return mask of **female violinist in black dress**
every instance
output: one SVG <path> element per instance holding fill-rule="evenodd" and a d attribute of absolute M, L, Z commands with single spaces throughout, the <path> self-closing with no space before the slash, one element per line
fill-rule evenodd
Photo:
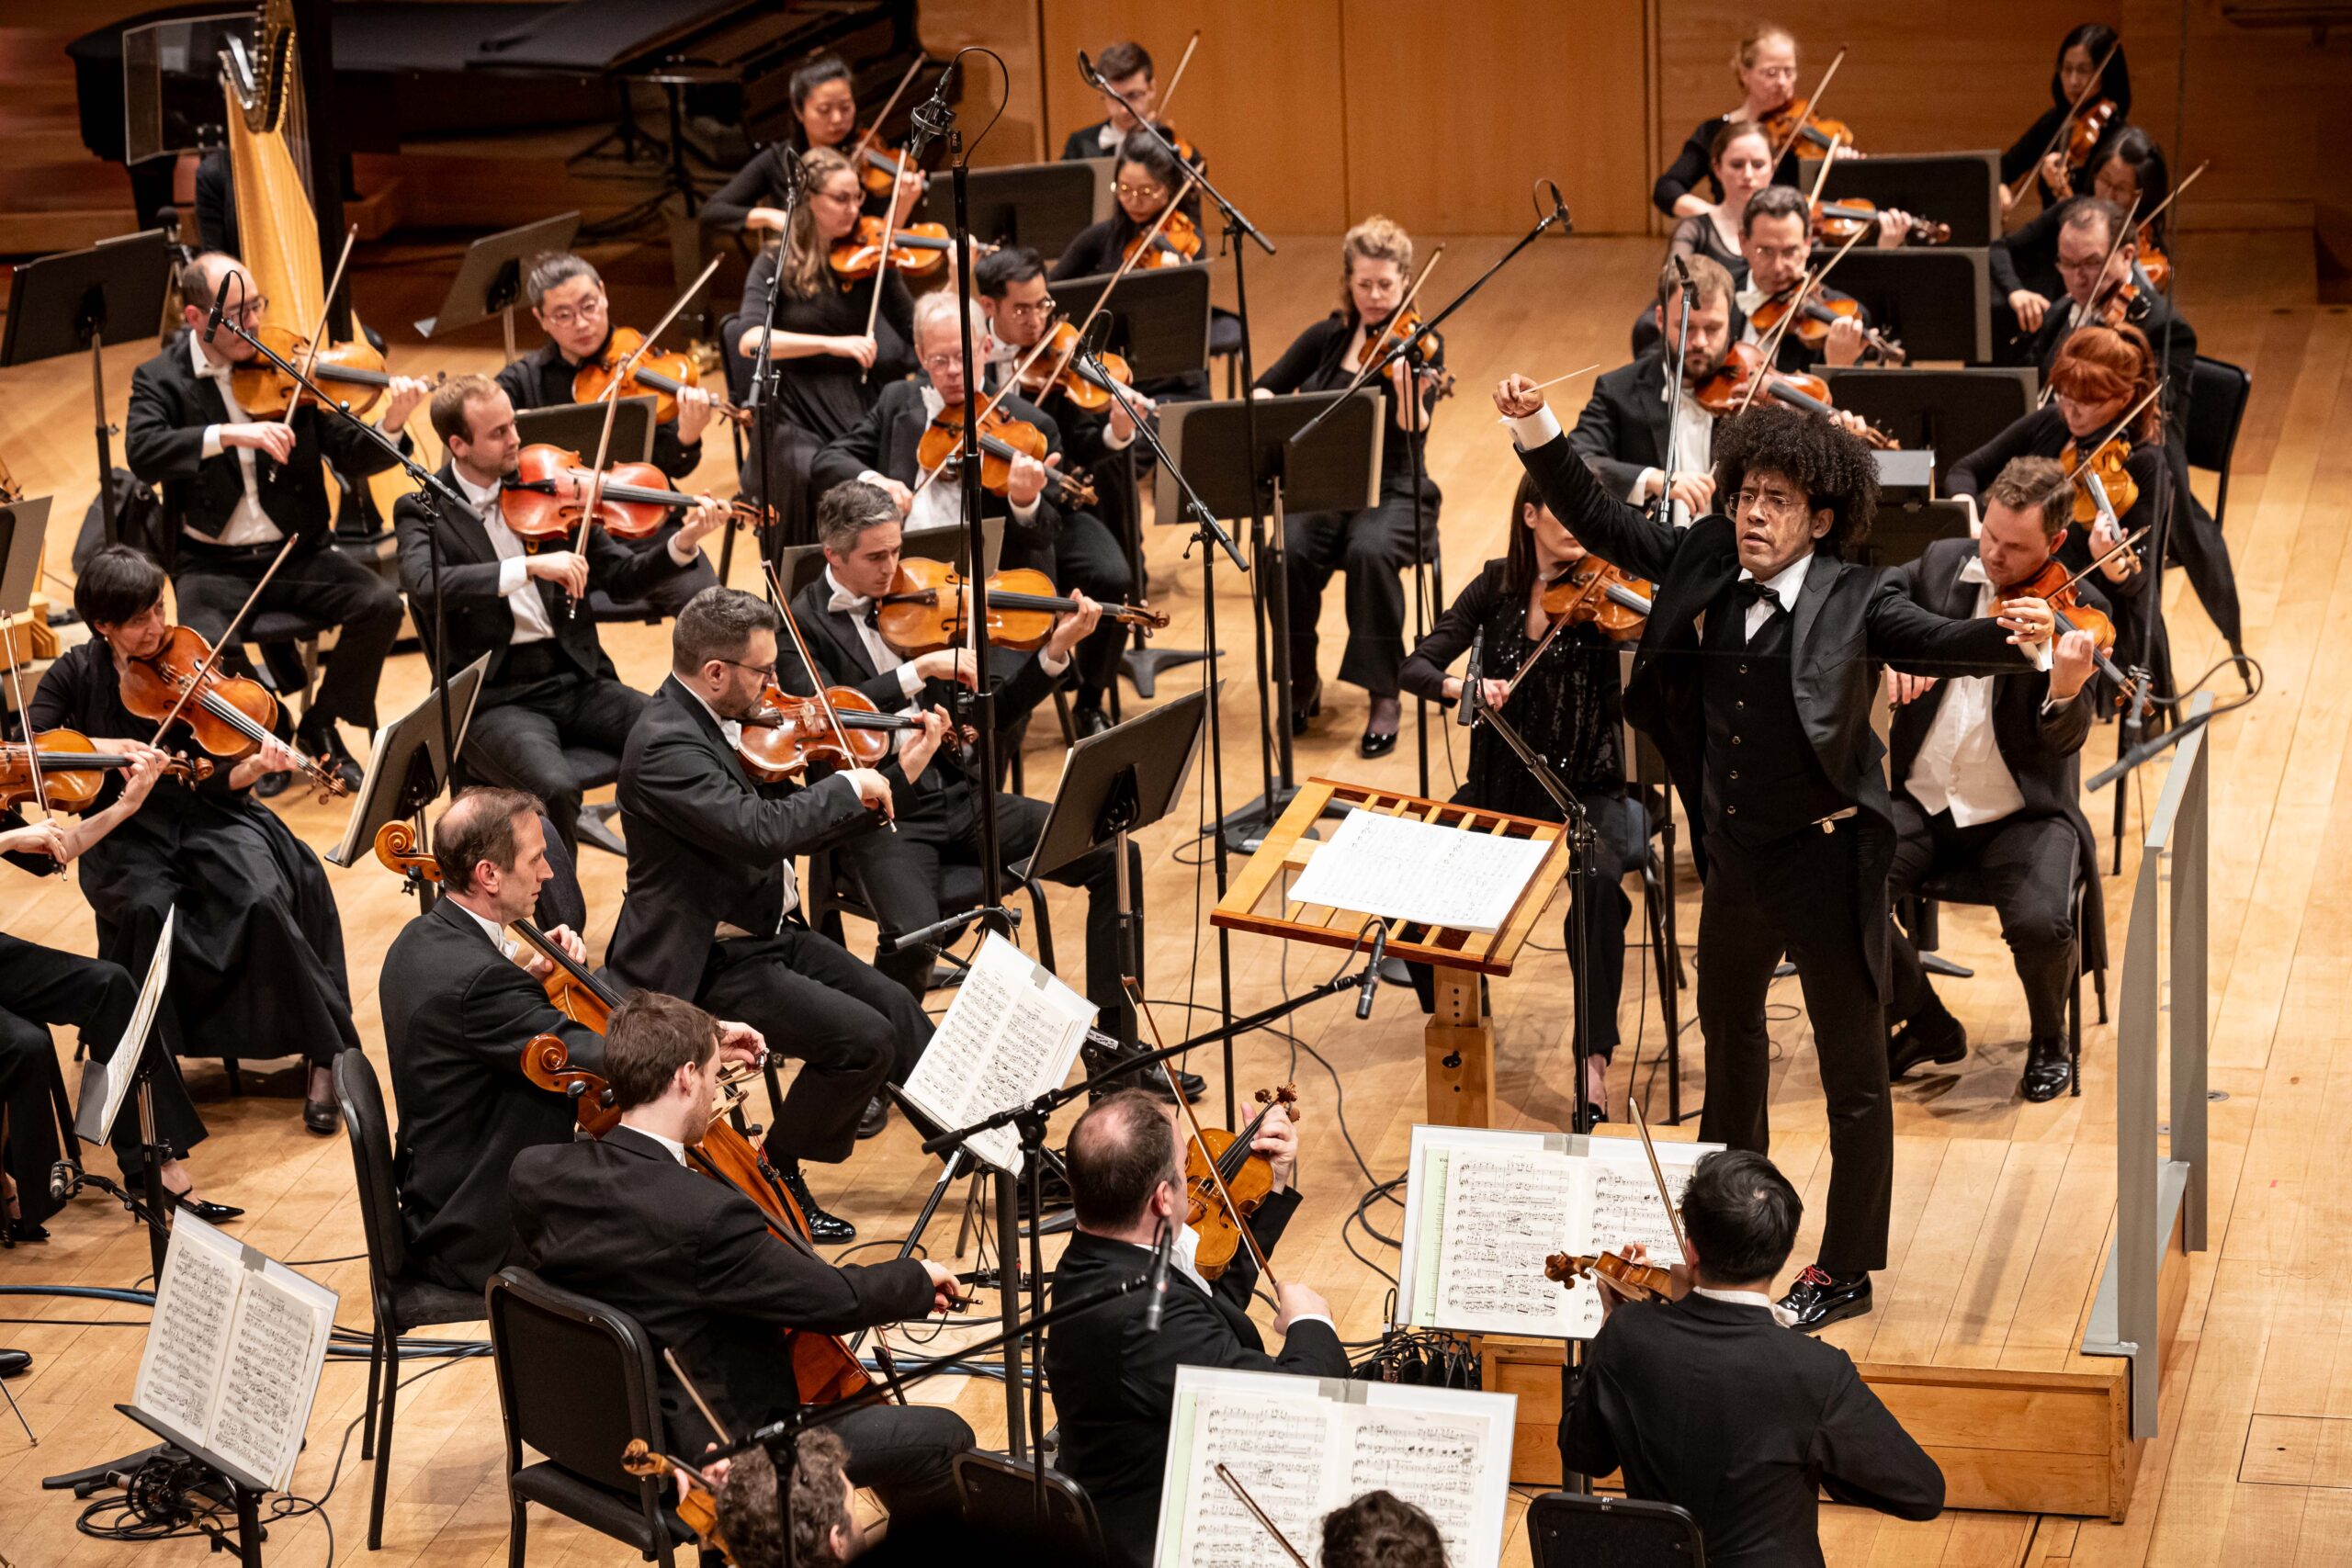
<path fill-rule="evenodd" d="M 1621 879 L 1643 862 L 1646 834 L 1640 805 L 1626 795 L 1618 644 L 1589 623 L 1564 628 L 1529 666 L 1551 625 L 1542 603 L 1546 586 L 1587 558 L 1583 547 L 1543 502 L 1532 479 L 1522 474 L 1512 506 L 1507 556 L 1487 561 L 1403 664 L 1405 689 L 1431 701 L 1458 701 L 1464 678 L 1445 672 L 1478 643 L 1484 703 L 1498 708 L 1590 815 L 1597 837 L 1590 897 L 1574 884 L 1563 935 L 1582 920 L 1590 985 L 1585 1100 L 1605 1111 L 1607 1068 L 1619 1037 L 1617 1018 L 1624 959 L 1624 929 L 1633 908 Z M 1471 730 L 1466 773 L 1453 801 L 1547 821 L 1561 821 L 1561 810 L 1502 739 L 1482 723 Z"/>
<path fill-rule="evenodd" d="M 1773 182 L 1770 136 L 1763 128 L 1751 121 L 1736 118 L 1723 123 L 1711 146 L 1708 164 L 1721 198 L 1684 216 L 1670 231 L 1669 253 L 1679 256 L 1704 255 L 1724 266 L 1739 288 L 1747 287 L 1748 268 L 1741 249 L 1741 218 L 1751 197 Z"/>
<path fill-rule="evenodd" d="M 1122 141 L 1114 176 L 1114 211 L 1077 233 L 1049 268 L 1048 282 L 1111 275 L 1119 269 L 1130 246 L 1154 225 L 1172 202 L 1182 223 L 1193 227 L 1197 246 L 1198 196 L 1179 194 L 1186 189 L 1186 170 L 1149 134 L 1138 129 Z M 1139 382 L 1136 389 L 1159 400 L 1194 400 L 1207 396 L 1209 385 L 1205 370 Z M 1219 308 L 1212 308 L 1210 354 L 1238 351 L 1240 342 L 1238 318 Z M 1179 262 L 1165 226 L 1154 244 L 1161 265 Z M 1193 260 L 1204 260 L 1196 248 Z"/>
<path fill-rule="evenodd" d="M 2003 212 L 2010 210 L 2020 178 L 2034 169 L 2044 211 L 2072 195 L 2082 194 L 2082 175 L 2097 166 L 2109 142 L 2126 124 L 2132 98 L 2128 64 L 2113 27 L 2090 21 L 2072 28 L 2062 40 L 2049 89 L 2051 105 L 2003 154 L 2000 165 Z M 2086 115 L 2106 101 L 2114 107 L 2087 160 L 2071 169 L 2064 140 L 2052 141 L 2079 97 Z M 2097 88 L 2091 86 L 2094 71 L 2100 73 Z"/>
<path fill-rule="evenodd" d="M 1371 698 L 1359 751 L 1367 759 L 1385 755 L 1397 743 L 1406 600 L 1400 574 L 1413 568 L 1416 536 L 1413 477 L 1426 446 L 1429 416 L 1442 376 L 1442 344 L 1432 338 L 1436 352 L 1421 371 L 1398 363 L 1378 380 L 1387 418 L 1376 504 L 1356 511 L 1288 514 L 1286 519 L 1288 607 L 1294 731 L 1301 732 L 1320 709 L 1317 625 L 1325 588 L 1335 572 L 1345 572 L 1348 639 L 1337 676 L 1367 691 Z M 1302 333 L 1256 383 L 1256 396 L 1345 390 L 1362 367 L 1385 351 L 1372 346 L 1398 309 L 1409 281 L 1413 253 L 1410 236 L 1386 218 L 1374 217 L 1353 227 L 1343 239 L 1342 308 Z M 1436 557 L 1440 492 L 1422 467 L 1420 521 L 1424 560 Z"/>
<path fill-rule="evenodd" d="M 1678 157 L 1655 182 L 1653 198 L 1657 209 L 1672 219 L 1700 214 L 1727 195 L 1712 167 L 1717 139 L 1726 125 L 1741 121 L 1760 123 L 1795 97 L 1798 82 L 1798 51 L 1793 36 L 1780 27 L 1761 23 L 1742 39 L 1732 63 L 1743 97 L 1737 109 L 1702 120 L 1687 140 Z M 1784 152 L 1770 183 L 1797 184 L 1797 158 L 1792 150 Z"/>
<path fill-rule="evenodd" d="M 796 124 L 783 140 L 762 149 L 707 200 L 697 217 L 706 227 L 780 232 L 786 226 L 785 204 L 789 157 L 825 148 L 850 157 L 860 137 L 852 73 L 839 57 L 827 53 L 793 72 L 786 91 Z M 905 222 L 923 192 L 923 175 L 910 168 L 900 188 L 897 221 Z M 879 214 L 886 199 L 868 192 L 864 198 L 867 210 Z M 881 148 L 887 157 L 895 150 Z"/>
<path fill-rule="evenodd" d="M 912 298 L 896 268 L 885 278 L 870 336 L 866 325 L 876 287 L 874 276 L 844 281 L 828 265 L 832 244 L 852 233 L 861 215 L 862 189 L 856 172 L 840 153 L 821 149 L 806 155 L 804 196 L 779 246 L 771 245 L 752 263 L 738 317 L 743 324 L 732 349 L 747 360 L 759 354 L 762 314 L 780 267 L 782 275 L 767 353 L 777 363 L 775 440 L 772 451 L 782 544 L 813 542 L 815 497 L 809 493 L 808 474 L 818 449 L 858 424 L 885 387 L 913 373 Z M 741 475 L 746 495 L 757 495 L 761 470 L 754 452 Z"/>
<path fill-rule="evenodd" d="M 297 763 L 288 748 L 272 741 L 194 787 L 154 790 L 141 809 L 80 857 L 80 885 L 96 915 L 99 956 L 143 976 L 166 915 L 177 910 L 170 980 L 159 1028 L 180 1053 L 232 1059 L 301 1056 L 311 1063 L 302 1119 L 311 1131 L 332 1135 L 338 1122 L 328 1068 L 336 1053 L 361 1045 L 353 1021 L 339 914 L 318 857 L 250 793 L 257 779 Z M 33 728 L 72 728 L 110 750 L 118 740 L 143 741 L 153 727 L 130 714 L 120 696 L 126 661 L 158 650 L 171 626 L 162 601 L 165 576 L 151 557 L 120 544 L 93 555 L 74 585 L 75 608 L 96 636 L 62 655 L 43 679 L 30 704 Z M 98 799 L 103 807 L 121 787 L 114 780 Z"/>

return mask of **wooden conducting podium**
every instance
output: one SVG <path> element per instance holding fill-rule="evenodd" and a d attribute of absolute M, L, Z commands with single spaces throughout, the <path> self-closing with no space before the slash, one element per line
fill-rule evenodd
<path fill-rule="evenodd" d="M 1498 836 L 1544 846 L 1532 869 L 1509 894 L 1508 912 L 1493 929 L 1416 923 L 1402 918 L 1385 919 L 1387 955 L 1431 966 L 1436 1003 L 1425 1034 L 1429 1122 L 1488 1128 L 1493 1119 L 1493 1039 L 1483 980 L 1510 974 L 1519 950 L 1557 890 L 1566 869 L 1568 848 L 1562 825 L 1317 778 L 1304 784 L 1213 910 L 1214 925 L 1339 948 L 1355 945 L 1370 914 L 1359 909 L 1293 902 L 1286 886 L 1317 857 L 1346 846 L 1307 839 L 1306 832 L 1333 803 L 1471 834 Z M 1260 909 L 1272 897 L 1272 912 Z"/>

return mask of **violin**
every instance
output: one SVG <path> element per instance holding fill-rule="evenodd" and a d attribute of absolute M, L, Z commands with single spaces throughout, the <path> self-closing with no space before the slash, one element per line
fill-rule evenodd
<path fill-rule="evenodd" d="M 2145 321 L 2152 308 L 2152 295 L 2127 277 L 2110 286 L 2102 295 L 2098 309 L 2100 321 L 2111 329 L 2129 324 L 2138 326 Z"/>
<path fill-rule="evenodd" d="M 257 681 L 223 674 L 213 660 L 213 648 L 191 626 L 172 626 L 153 655 L 126 660 L 120 698 L 130 713 L 161 724 L 171 716 L 187 725 L 200 749 L 213 757 L 238 761 L 273 738 L 279 713 L 277 697 Z M 311 760 L 301 759 L 298 767 L 320 791 L 321 802 L 350 794 L 340 779 Z"/>
<path fill-rule="evenodd" d="M 2138 485 L 2127 468 L 2132 444 L 2120 432 L 2105 442 L 2085 462 L 2078 457 L 2075 443 L 2070 441 L 2062 451 L 2060 460 L 2075 477 L 2074 522 L 2086 527 L 2098 520 L 2100 510 L 2088 480 L 2095 474 L 2107 497 L 2109 508 L 2119 520 L 2134 507 L 2139 498 Z"/>
<path fill-rule="evenodd" d="M 617 463 L 600 474 L 584 464 L 578 452 L 536 442 L 521 448 L 516 473 L 504 480 L 500 496 L 501 517 L 530 550 L 569 537 L 585 523 L 591 491 L 598 497 L 594 521 L 615 537 L 633 541 L 649 538 L 677 511 L 699 505 L 702 498 L 677 491 L 662 470 L 650 463 Z M 757 520 L 757 510 L 739 502 L 729 508 L 738 521 Z"/>
<path fill-rule="evenodd" d="M 1812 206 L 1812 236 L 1817 241 L 1838 245 L 1860 236 L 1883 222 L 1883 213 L 1872 206 L 1827 201 L 1815 197 Z M 1938 246 L 1951 242 L 1950 224 L 1914 217 L 1905 231 L 1907 243 Z"/>
<path fill-rule="evenodd" d="M 661 1480 L 673 1473 L 684 1478 L 688 1485 L 673 1505 L 678 1517 L 706 1547 L 719 1553 L 729 1564 L 738 1562 L 718 1529 L 716 1494 L 700 1471 L 673 1457 L 653 1450 L 642 1438 L 630 1438 L 620 1461 L 623 1471 L 636 1477 Z"/>
<path fill-rule="evenodd" d="M 641 349 L 645 340 L 634 328 L 615 327 L 599 359 L 582 362 L 575 373 L 571 391 L 576 403 L 595 403 L 607 397 L 654 396 L 656 423 L 673 423 L 678 416 L 678 393 L 701 385 L 700 369 L 689 353 Z M 740 426 L 749 427 L 749 412 L 714 398 L 712 411 Z M 622 373 L 634 355 L 637 360 L 625 377 Z"/>
<path fill-rule="evenodd" d="M 1810 289 L 1788 331 L 1809 348 L 1824 344 L 1831 328 L 1843 319 L 1860 321 L 1863 309 L 1859 301 L 1849 298 L 1824 300 Z M 1760 302 L 1749 319 L 1759 337 L 1770 333 L 1789 312 L 1789 297 L 1780 296 Z M 1907 363 L 1907 353 L 1897 341 L 1884 336 L 1874 328 L 1863 326 L 1864 342 L 1892 365 Z"/>
<path fill-rule="evenodd" d="M 1202 246 L 1201 233 L 1191 219 L 1180 209 L 1165 213 L 1157 234 L 1149 234 L 1149 249 L 1143 248 L 1148 231 L 1139 233 L 1126 243 L 1122 254 L 1138 267 L 1154 268 L 1186 265 L 1198 259 Z"/>
<path fill-rule="evenodd" d="M 1747 400 L 1748 383 L 1757 381 L 1757 396 L 1771 398 L 1786 405 L 1825 416 L 1836 413 L 1826 382 L 1816 376 L 1772 371 L 1766 364 L 1760 350 L 1753 344 L 1730 344 L 1723 365 L 1693 391 L 1693 399 L 1710 413 L 1721 416 L 1737 413 Z M 1896 444 L 1893 437 L 1872 426 L 1864 425 L 1863 439 L 1878 449 L 1892 449 Z"/>
<path fill-rule="evenodd" d="M 1066 321 L 1057 323 L 1035 352 L 1030 369 L 1023 373 L 1019 385 L 1023 396 L 1035 400 L 1058 389 L 1075 408 L 1089 412 L 1100 412 L 1111 406 L 1114 395 L 1093 368 L 1080 364 L 1076 353 L 1079 343 L 1077 327 Z M 1106 351 L 1099 356 L 1102 371 L 1122 388 L 1133 389 L 1132 369 L 1123 356 Z"/>
<path fill-rule="evenodd" d="M 922 718 L 881 712 L 861 692 L 846 687 L 830 687 L 826 695 L 840 727 L 840 739 L 818 697 L 793 695 L 772 684 L 765 688 L 761 707 L 743 719 L 737 752 L 748 770 L 763 784 L 801 777 L 813 761 L 840 769 L 879 766 L 890 753 L 890 733 L 922 728 Z"/>
<path fill-rule="evenodd" d="M 60 728 L 37 733 L 29 749 L 22 742 L 0 744 L 0 810 L 38 799 L 45 809 L 81 812 L 88 809 L 103 788 L 105 773 L 130 768 L 134 761 L 129 755 L 99 751 L 92 741 L 78 731 Z M 175 755 L 163 765 L 164 774 L 191 785 L 209 778 L 215 768 L 209 758 Z M 39 769 L 38 790 L 33 770 Z"/>
<path fill-rule="evenodd" d="M 2093 639 L 2095 667 L 2117 690 L 2119 705 L 2131 700 L 2136 687 L 2132 678 L 2109 657 L 2117 638 L 2116 628 L 2107 615 L 2081 601 L 2075 574 L 2070 574 L 2064 563 L 2052 557 L 2029 579 L 1998 588 L 1992 598 L 1990 614 L 1998 616 L 2003 601 L 2018 598 L 2041 598 L 2052 609 L 2054 628 L 2059 635 L 2076 630 L 2088 632 Z"/>
<path fill-rule="evenodd" d="M 1631 1301 L 1668 1301 L 1673 1299 L 1673 1280 L 1669 1268 L 1635 1263 L 1618 1253 L 1606 1252 L 1592 1256 L 1556 1253 L 1548 1256 L 1544 1266 L 1546 1278 L 1571 1289 L 1578 1280 L 1600 1280 Z"/>
<path fill-rule="evenodd" d="M 1252 1152 L 1251 1145 L 1269 1111 L 1278 1104 L 1294 1122 L 1297 1119 L 1297 1090 L 1288 1082 L 1274 1089 L 1258 1089 L 1253 1097 L 1261 1109 L 1238 1133 L 1214 1128 L 1202 1129 L 1187 1145 L 1186 1187 L 1189 1207 L 1185 1224 L 1198 1235 L 1195 1266 L 1204 1278 L 1216 1280 L 1230 1265 L 1240 1243 L 1240 1229 L 1272 1192 L 1272 1166 L 1266 1156 Z M 1230 1208 L 1219 1197 L 1219 1179 L 1231 1201 Z"/>
<path fill-rule="evenodd" d="M 1544 612 L 1556 623 L 1593 625 L 1614 641 L 1631 641 L 1641 636 L 1657 591 L 1650 582 L 1634 578 L 1589 553 L 1567 571 L 1546 585 L 1540 603 Z"/>
<path fill-rule="evenodd" d="M 1442 400 L 1454 391 L 1454 378 L 1436 364 L 1444 348 L 1442 335 L 1432 332 L 1419 341 L 1403 361 L 1417 374 L 1430 377 L 1430 387 L 1432 400 Z M 1381 329 L 1371 336 L 1359 363 L 1368 365 L 1378 361 L 1421 329 L 1422 317 L 1409 307 L 1396 310 Z"/>
<path fill-rule="evenodd" d="M 1838 147 L 1854 148 L 1855 135 L 1845 122 L 1810 113 L 1811 99 L 1795 98 L 1763 116 L 1759 121 L 1777 151 L 1784 152 L 1793 148 L 1799 156 L 1815 158 L 1832 155 Z"/>
<path fill-rule="evenodd" d="M 903 557 L 889 592 L 876 600 L 872 614 L 876 630 L 894 649 L 908 657 L 961 644 L 967 627 L 968 586 L 965 576 L 944 562 Z M 1035 570 L 1014 570 L 999 572 L 987 581 L 985 595 L 989 643 L 1012 649 L 1034 649 L 1047 640 L 1056 616 L 1078 609 L 1076 600 L 1054 595 L 1051 579 Z M 1103 605 L 1104 617 L 1150 630 L 1165 629 L 1170 617 L 1143 605 Z"/>
<path fill-rule="evenodd" d="M 2065 161 L 2068 170 L 2077 172 L 2084 169 L 2106 135 L 2120 118 L 2121 110 L 2114 100 L 2103 97 L 2077 111 L 2067 132 Z"/>
<path fill-rule="evenodd" d="M 978 445 L 982 458 L 981 484 L 986 491 L 1001 496 L 1007 494 L 1012 461 L 1023 455 L 1043 463 L 1048 454 L 1048 441 L 1042 430 L 999 407 L 985 409 L 978 422 Z M 963 435 L 964 405 L 959 402 L 945 405 L 918 440 L 918 464 L 924 471 L 953 472 L 960 459 Z M 1048 467 L 1046 489 L 1057 504 L 1079 507 L 1092 506 L 1098 499 L 1089 479 L 1081 472 Z"/>
<path fill-rule="evenodd" d="M 942 269 L 952 253 L 953 241 L 944 224 L 922 222 L 896 227 L 887 226 L 883 219 L 870 215 L 859 218 L 854 231 L 831 244 L 828 264 L 836 276 L 846 282 L 875 276 L 884 263 L 886 228 L 888 232 L 888 267 L 910 276 L 925 277 Z"/>
<path fill-rule="evenodd" d="M 2168 255 L 2158 246 L 2152 223 L 2142 223 L 2137 232 L 2137 265 L 2154 292 L 2168 294 L 2172 273 Z"/>
<path fill-rule="evenodd" d="M 353 413 L 364 416 L 375 407 L 392 380 L 381 355 L 364 337 L 344 344 L 320 345 L 307 367 L 311 379 L 323 384 L 339 384 L 357 389 L 345 406 Z M 232 370 L 230 382 L 237 404 L 254 419 L 281 419 L 308 394 L 290 375 L 264 356 Z M 253 335 L 282 359 L 299 367 L 311 355 L 311 343 L 289 327 L 266 322 Z M 446 371 L 433 378 L 436 387 L 446 378 Z"/>
<path fill-rule="evenodd" d="M 899 158 L 883 152 L 873 144 L 874 130 L 868 129 L 843 153 L 857 167 L 861 183 L 868 197 L 890 197 L 898 186 L 900 166 Z M 906 165 L 906 174 L 918 179 L 922 178 L 922 171 L 910 163 Z"/>

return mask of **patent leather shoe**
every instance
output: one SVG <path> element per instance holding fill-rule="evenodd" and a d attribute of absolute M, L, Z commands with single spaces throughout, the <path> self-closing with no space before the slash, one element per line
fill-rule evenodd
<path fill-rule="evenodd" d="M 1844 1319 L 1867 1314 L 1872 1307 L 1871 1278 L 1867 1270 L 1837 1276 L 1816 1266 L 1807 1266 L 1779 1304 L 1795 1316 L 1792 1326 L 1810 1334 Z"/>

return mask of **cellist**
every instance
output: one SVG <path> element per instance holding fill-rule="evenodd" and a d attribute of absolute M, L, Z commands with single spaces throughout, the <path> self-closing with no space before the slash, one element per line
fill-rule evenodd
<path fill-rule="evenodd" d="M 784 1341 L 787 1332 L 844 1334 L 946 1311 L 961 1301 L 954 1273 L 937 1263 L 910 1258 L 867 1266 L 830 1264 L 791 1232 L 775 1229 L 750 1196 L 686 1165 L 685 1149 L 709 1128 L 726 1027 L 692 1004 L 657 992 L 639 992 L 611 1014 L 600 1060 L 620 1122 L 601 1138 L 534 1146 L 515 1158 L 510 1180 L 517 1252 L 545 1280 L 628 1313 L 660 1352 L 673 1352 L 716 1417 L 739 1436 L 802 1398 Z M 874 1404 L 825 1423 L 849 1446 L 848 1478 L 876 1491 L 899 1521 L 956 1509 L 951 1461 L 975 1442 L 971 1427 L 944 1406 Z M 699 1454 L 717 1435 L 663 1353 L 656 1372 L 669 1453 Z"/>

